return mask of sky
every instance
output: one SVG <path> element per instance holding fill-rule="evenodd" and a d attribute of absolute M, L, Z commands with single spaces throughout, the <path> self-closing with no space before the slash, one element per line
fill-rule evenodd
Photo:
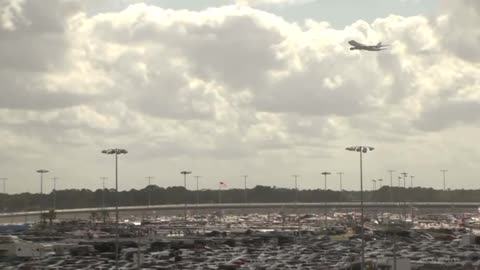
<path fill-rule="evenodd" d="M 398 185 L 398 174 L 402 171 L 414 176 L 414 186 L 442 188 L 442 169 L 447 169 L 447 188 L 480 189 L 480 148 L 477 143 L 480 132 L 480 1 L 402 0 L 329 1 L 311 0 L 155 0 L 145 1 L 123 0 L 48 0 L 2 0 L 0 6 L 0 178 L 7 177 L 7 193 L 40 192 L 40 178 L 37 169 L 50 170 L 44 177 L 44 191 L 52 190 L 52 177 L 58 177 L 57 189 L 78 188 L 98 189 L 102 184 L 100 177 L 108 177 L 107 186 L 114 186 L 114 156 L 101 154 L 102 149 L 125 148 L 129 154 L 119 156 L 119 189 L 143 188 L 147 183 L 146 176 L 154 176 L 152 183 L 162 187 L 184 185 L 180 171 L 189 170 L 188 188 L 194 188 L 193 175 L 200 175 L 200 188 L 217 188 L 220 180 L 232 188 L 243 187 L 243 175 L 248 175 L 248 186 L 263 185 L 292 188 L 294 183 L 292 175 L 298 173 L 300 189 L 323 188 L 323 171 L 332 172 L 327 181 L 330 189 L 339 189 L 338 172 L 343 172 L 343 187 L 349 190 L 359 190 L 359 154 L 345 151 L 347 146 L 366 145 L 376 148 L 364 156 L 364 188 L 371 189 L 371 179 L 384 179 L 384 184 L 390 184 L 389 169 L 395 170 L 393 184 Z M 388 50 L 380 52 L 350 51 L 347 42 L 353 39 L 367 44 L 388 43 Z"/>

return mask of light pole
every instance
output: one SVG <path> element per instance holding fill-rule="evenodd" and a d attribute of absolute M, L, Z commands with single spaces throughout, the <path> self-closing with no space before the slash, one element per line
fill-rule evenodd
<path fill-rule="evenodd" d="M 342 177 L 344 173 L 342 172 L 337 172 L 337 175 L 339 175 L 340 191 L 340 201 L 344 200 L 343 199 L 343 188 Z"/>
<path fill-rule="evenodd" d="M 408 173 L 404 172 L 403 172 L 400 174 L 404 177 L 403 178 L 404 189 L 406 189 L 406 183 L 405 179 L 408 175 Z"/>
<path fill-rule="evenodd" d="M 193 173 L 189 171 L 182 171 L 179 173 L 183 174 L 184 178 L 184 235 L 186 235 L 187 231 L 187 184 L 186 179 L 187 175 Z"/>
<path fill-rule="evenodd" d="M 406 182 L 405 178 L 406 178 L 408 174 L 406 172 L 402 172 L 401 174 L 403 177 L 404 190 L 403 191 L 404 206 L 403 208 L 405 225 L 404 223 L 405 227 L 406 225 L 406 195 L 405 197 L 406 191 Z"/>
<path fill-rule="evenodd" d="M 388 170 L 388 171 L 390 175 L 390 187 L 389 191 L 390 201 L 393 202 L 393 172 L 395 172 L 395 170 L 391 170 L 392 169 Z"/>
<path fill-rule="evenodd" d="M 390 175 L 390 188 L 394 187 L 393 186 L 393 173 L 396 171 L 394 170 L 388 170 L 388 171 Z"/>
<path fill-rule="evenodd" d="M 102 210 L 104 210 L 105 206 L 105 180 L 109 179 L 107 178 L 109 177 L 100 177 L 100 178 L 102 181 Z"/>
<path fill-rule="evenodd" d="M 337 175 L 339 175 L 339 186 L 341 192 L 343 189 L 342 177 L 344 173 L 342 172 L 337 172 Z"/>
<path fill-rule="evenodd" d="M 225 183 L 221 181 L 219 182 L 218 191 L 218 204 L 221 204 L 222 202 L 222 195 L 221 190 L 222 192 L 222 187 L 224 184 Z"/>
<path fill-rule="evenodd" d="M 38 172 L 36 173 L 40 173 L 40 194 L 43 194 L 43 174 L 50 172 L 48 170 L 40 169 L 36 171 Z"/>
<path fill-rule="evenodd" d="M 393 249 L 393 258 L 394 270 L 397 270 L 396 261 L 397 261 L 396 256 L 396 247 L 395 230 L 394 230 L 392 235 Z M 390 201 L 392 202 L 394 201 L 393 196 L 393 173 L 396 171 L 391 169 L 388 171 L 390 175 L 390 187 L 389 191 Z M 390 218 L 391 216 L 389 214 L 388 226 L 390 229 L 391 222 Z"/>
<path fill-rule="evenodd" d="M 413 188 L 413 180 L 415 176 L 411 175 L 410 176 L 410 180 L 411 188 Z"/>
<path fill-rule="evenodd" d="M 57 180 L 60 178 L 56 177 L 54 177 L 52 178 L 53 184 L 53 193 L 52 191 L 53 199 L 53 209 L 56 210 L 56 186 Z"/>
<path fill-rule="evenodd" d="M 380 191 L 382 187 L 382 185 L 383 179 L 378 179 L 375 181 L 379 184 L 378 191 Z M 377 197 L 377 201 L 382 201 L 382 196 L 381 192 L 375 192 L 378 194 Z M 383 212 L 382 214 L 382 219 L 383 217 Z"/>
<path fill-rule="evenodd" d="M 48 170 L 40 169 L 36 172 L 40 174 L 40 201 L 41 199 L 40 204 L 39 206 L 41 210 L 43 206 L 47 204 L 42 197 L 43 193 L 43 174 L 45 174 L 49 172 Z"/>
<path fill-rule="evenodd" d="M 295 202 L 297 203 L 299 201 L 298 190 L 297 180 L 299 176 L 300 175 L 295 174 L 291 176 L 294 177 L 295 193 Z"/>
<path fill-rule="evenodd" d="M 201 178 L 201 176 L 195 176 L 196 180 L 196 202 L 198 208 L 199 202 L 199 178 Z"/>
<path fill-rule="evenodd" d="M 373 179 L 371 180 L 372 182 L 372 191 L 373 193 L 376 189 L 376 184 L 377 180 Z"/>
<path fill-rule="evenodd" d="M 115 155 L 115 269 L 118 269 L 119 259 L 119 213 L 118 208 L 119 204 L 118 185 L 118 155 L 123 154 L 128 154 L 128 150 L 115 148 L 116 149 L 112 149 L 102 150 L 101 153 L 104 154 L 111 155 Z"/>
<path fill-rule="evenodd" d="M 365 154 L 369 151 L 373 151 L 374 149 L 373 147 L 367 146 L 350 146 L 352 147 L 347 147 L 346 150 L 349 151 L 359 152 L 360 156 L 360 195 L 361 217 L 361 241 L 362 239 L 361 248 L 361 269 L 364 270 L 365 268 L 365 249 L 364 228 L 364 220 L 363 199 L 363 154 Z"/>
<path fill-rule="evenodd" d="M 297 182 L 299 175 L 297 174 L 292 175 L 293 179 L 294 177 L 295 195 L 295 212 L 298 223 L 297 221 L 298 232 L 300 236 L 300 230 L 301 228 L 299 215 L 298 211 L 298 207 L 297 205 L 299 201 L 298 190 L 298 182 Z M 282 230 L 284 229 L 285 221 L 283 214 L 282 215 Z"/>
<path fill-rule="evenodd" d="M 6 180 L 7 182 L 8 178 L 0 178 L 0 181 L 3 181 L 3 193 L 6 194 Z"/>
<path fill-rule="evenodd" d="M 446 188 L 446 172 L 447 172 L 449 171 L 445 169 L 441 169 L 443 170 L 439 170 L 442 172 L 443 176 L 443 189 L 445 192 Z"/>
<path fill-rule="evenodd" d="M 244 181 L 244 203 L 246 204 L 248 200 L 247 193 L 247 179 L 248 175 L 243 175 Z"/>
<path fill-rule="evenodd" d="M 155 178 L 152 176 L 146 176 L 148 177 L 144 177 L 148 180 L 148 187 L 147 185 L 148 193 L 148 206 L 150 209 L 151 203 L 151 180 Z"/>
<path fill-rule="evenodd" d="M 399 175 L 397 179 L 398 181 L 398 187 L 401 188 L 402 186 L 402 177 L 400 176 Z M 398 202 L 402 202 L 401 201 L 402 196 L 401 195 L 397 195 L 398 197 Z M 400 210 L 398 212 L 400 215 Z M 403 190 L 401 193 L 403 194 Z M 400 188 L 399 191 L 401 191 Z M 400 206 L 400 204 L 397 205 Z"/>
<path fill-rule="evenodd" d="M 382 185 L 383 179 L 376 179 L 376 181 L 378 184 L 378 189 L 376 189 L 376 191 L 380 191 L 382 187 Z M 378 202 L 379 200 L 380 202 L 382 197 L 380 192 L 377 192 Z"/>
<path fill-rule="evenodd" d="M 327 230 L 327 197 L 326 199 L 327 191 L 327 176 L 331 174 L 332 173 L 328 172 L 325 171 L 320 174 L 324 175 L 324 190 L 325 194 L 324 205 L 324 229 Z"/>

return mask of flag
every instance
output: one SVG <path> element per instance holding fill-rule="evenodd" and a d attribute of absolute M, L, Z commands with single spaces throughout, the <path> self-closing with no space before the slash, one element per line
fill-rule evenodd
<path fill-rule="evenodd" d="M 227 185 L 223 182 L 219 182 L 220 187 L 227 187 Z"/>

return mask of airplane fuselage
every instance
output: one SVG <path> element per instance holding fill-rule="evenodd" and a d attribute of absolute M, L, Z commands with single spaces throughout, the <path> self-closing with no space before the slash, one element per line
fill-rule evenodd
<path fill-rule="evenodd" d="M 350 47 L 350 50 L 362 50 L 373 51 L 377 51 L 384 50 L 386 45 L 384 45 L 380 42 L 375 45 L 365 45 L 355 41 L 356 40 L 351 40 L 347 42 L 353 47 Z"/>

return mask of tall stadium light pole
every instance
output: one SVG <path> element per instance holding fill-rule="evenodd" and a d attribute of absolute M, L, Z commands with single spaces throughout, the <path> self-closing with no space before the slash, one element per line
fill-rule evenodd
<path fill-rule="evenodd" d="M 394 170 L 388 170 L 388 171 L 390 175 L 390 188 L 394 187 L 393 186 L 393 173 L 396 171 Z"/>
<path fill-rule="evenodd" d="M 295 201 L 297 204 L 299 200 L 298 191 L 297 178 L 298 180 L 299 175 L 295 174 L 291 176 L 294 177 L 295 191 Z"/>
<path fill-rule="evenodd" d="M 109 179 L 107 178 L 109 177 L 100 177 L 100 178 L 102 181 L 102 210 L 104 210 L 105 206 L 105 180 Z"/>
<path fill-rule="evenodd" d="M 248 202 L 247 187 L 247 179 L 248 175 L 244 175 L 242 176 L 244 179 L 244 203 L 247 203 Z"/>
<path fill-rule="evenodd" d="M 327 176 L 331 174 L 330 172 L 325 172 L 327 171 L 323 172 L 320 174 L 324 175 L 324 189 L 325 193 L 324 206 L 324 225 L 325 231 L 327 228 L 327 200 L 326 196 L 327 192 Z"/>
<path fill-rule="evenodd" d="M 373 151 L 374 149 L 373 147 L 367 146 L 350 146 L 352 147 L 347 147 L 346 150 L 349 151 L 359 152 L 360 156 L 360 196 L 361 218 L 361 241 L 362 239 L 361 248 L 361 270 L 365 270 L 365 249 L 364 228 L 364 219 L 363 198 L 363 154 L 365 154 L 369 151 Z"/>
<path fill-rule="evenodd" d="M 396 235 L 395 229 L 394 229 L 392 237 L 393 247 L 393 258 L 394 270 L 397 270 L 397 266 L 396 246 L 396 242 L 395 233 Z M 392 202 L 394 201 L 393 196 L 393 173 L 396 171 L 391 169 L 388 171 L 390 175 L 390 188 L 389 190 L 390 202 Z M 391 223 L 390 218 L 391 216 L 389 215 L 388 225 L 390 228 Z"/>
<path fill-rule="evenodd" d="M 298 179 L 299 175 L 295 174 L 291 176 L 294 178 L 295 192 L 295 212 L 297 216 L 298 225 L 297 223 L 298 231 L 299 236 L 300 234 L 300 228 L 301 230 L 300 220 L 298 212 L 298 208 L 297 205 L 299 201 L 298 188 Z M 282 231 L 283 229 L 283 228 L 285 221 L 284 217 L 282 215 Z"/>
<path fill-rule="evenodd" d="M 373 179 L 371 180 L 372 182 L 372 191 L 373 193 L 376 189 L 376 184 L 377 180 Z"/>
<path fill-rule="evenodd" d="M 396 171 L 391 169 L 389 170 L 388 171 L 390 175 L 390 186 L 389 193 L 390 201 L 393 202 L 393 172 L 394 172 Z"/>
<path fill-rule="evenodd" d="M 181 175 L 182 173 L 184 177 L 184 232 L 185 236 L 187 232 L 187 183 L 186 179 L 187 175 L 193 173 L 189 171 L 181 171 Z"/>
<path fill-rule="evenodd" d="M 408 174 L 409 173 L 403 172 L 401 174 L 403 177 L 404 191 L 403 189 L 404 199 L 403 197 L 404 202 L 404 206 L 403 208 L 405 225 L 406 227 L 406 196 L 405 198 L 406 190 L 406 178 Z"/>
<path fill-rule="evenodd" d="M 403 178 L 404 189 L 406 189 L 406 180 L 405 180 L 408 175 L 408 173 L 404 172 L 401 173 L 401 174 Z"/>
<path fill-rule="evenodd" d="M 43 174 L 45 174 L 49 172 L 48 170 L 40 169 L 36 172 L 40 174 L 40 195 L 43 195 Z M 40 209 L 48 203 L 44 201 L 43 196 L 40 196 Z"/>
<path fill-rule="evenodd" d="M 222 202 L 222 198 L 221 194 L 222 196 L 221 190 L 222 192 L 222 187 L 223 183 L 222 185 L 223 182 L 219 182 L 218 191 L 218 204 L 221 204 Z"/>
<path fill-rule="evenodd" d="M 401 183 L 402 177 L 400 176 L 398 176 L 398 187 L 400 188 L 401 187 Z M 400 197 L 398 198 L 399 200 L 400 202 Z"/>
<path fill-rule="evenodd" d="M 342 177 L 344 173 L 342 172 L 337 172 L 337 175 L 339 175 L 339 186 L 341 192 L 343 189 Z"/>
<path fill-rule="evenodd" d="M 0 181 L 3 181 L 3 193 L 6 194 L 6 180 L 7 182 L 8 178 L 0 178 Z"/>
<path fill-rule="evenodd" d="M 445 192 L 446 188 L 446 172 L 447 172 L 449 171 L 445 169 L 441 169 L 443 170 L 439 170 L 442 172 L 443 176 L 443 189 Z"/>
<path fill-rule="evenodd" d="M 43 174 L 50 172 L 48 170 L 40 169 L 36 171 L 38 172 L 37 173 L 41 174 L 40 175 L 40 193 L 42 196 L 43 192 Z"/>
<path fill-rule="evenodd" d="M 148 183 L 147 190 L 148 188 L 148 206 L 150 209 L 151 203 L 151 180 L 155 178 L 152 176 L 146 176 L 145 178 L 147 179 Z"/>
<path fill-rule="evenodd" d="M 382 187 L 382 185 L 383 179 L 378 179 L 376 180 L 378 184 L 379 183 L 378 189 L 376 190 L 380 190 Z M 379 193 L 378 197 L 379 195 L 379 201 L 380 201 L 382 197 L 381 195 L 382 194 L 377 192 L 378 195 Z"/>
<path fill-rule="evenodd" d="M 199 178 L 201 178 L 201 176 L 195 176 L 196 180 L 196 203 L 198 208 L 199 203 L 200 199 L 199 201 Z"/>
<path fill-rule="evenodd" d="M 54 210 L 56 210 L 56 186 L 57 180 L 60 178 L 56 177 L 54 177 L 52 178 L 53 184 L 53 191 L 52 193 L 53 197 L 53 201 L 52 205 Z"/>
<path fill-rule="evenodd" d="M 115 155 L 115 269 L 119 270 L 119 212 L 118 208 L 119 204 L 118 185 L 118 155 L 123 154 L 128 154 L 128 150 L 115 148 L 116 149 L 112 149 L 102 150 L 101 153 L 104 154 L 111 155 Z"/>
<path fill-rule="evenodd" d="M 342 172 L 337 172 L 337 175 L 339 175 L 340 193 L 340 201 L 343 201 L 343 188 L 342 177 L 344 173 Z"/>

